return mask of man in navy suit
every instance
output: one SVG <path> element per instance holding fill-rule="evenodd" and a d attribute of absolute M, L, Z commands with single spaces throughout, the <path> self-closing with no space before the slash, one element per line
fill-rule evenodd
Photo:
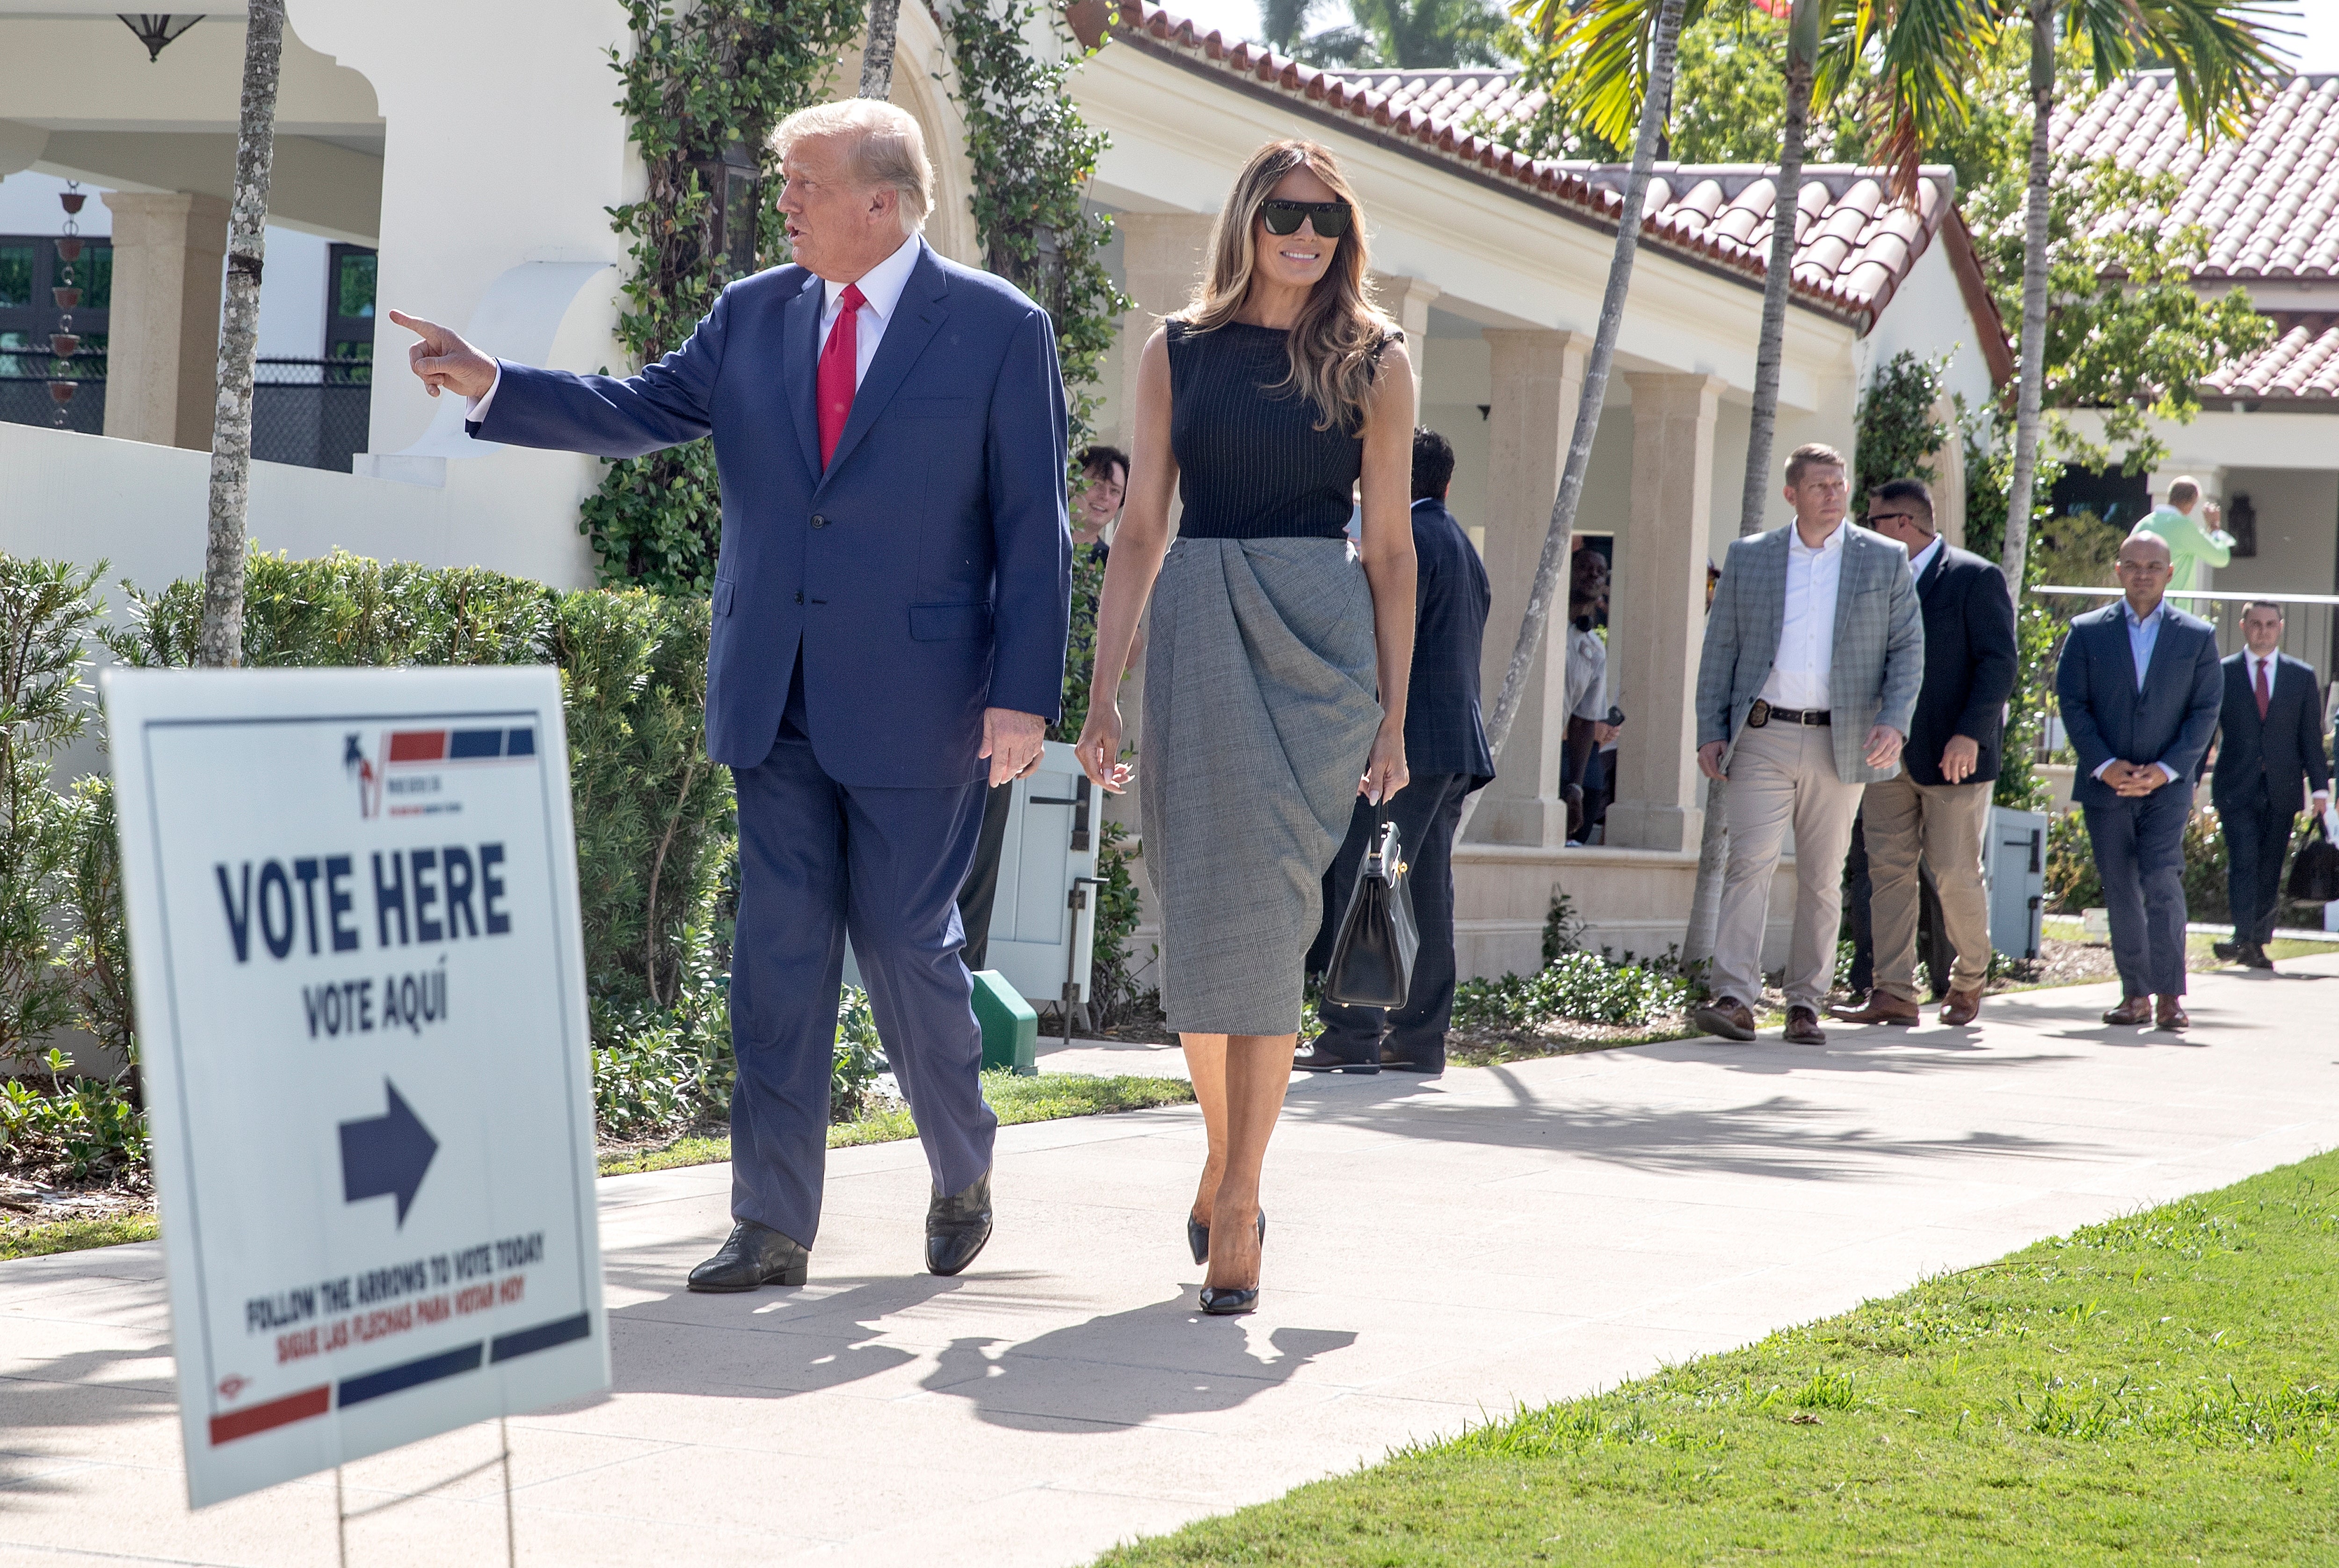
<path fill-rule="evenodd" d="M 427 384 L 472 399 L 470 433 L 487 440 L 625 458 L 713 435 L 725 521 L 713 599 L 706 713 L 708 754 L 735 771 L 742 874 L 729 1001 L 737 1071 L 732 1103 L 733 1234 L 688 1281 L 696 1291 L 803 1283 L 820 1212 L 836 1006 L 848 932 L 892 1065 L 914 1112 L 933 1183 L 926 1226 L 926 1266 L 942 1276 L 965 1268 L 990 1237 L 993 1114 L 979 1095 L 981 1045 L 954 902 L 976 849 L 985 788 L 1031 772 L 1061 698 L 1069 597 L 1066 406 L 1049 318 L 1004 281 L 943 261 L 920 238 L 933 184 L 916 121 L 891 104 L 858 100 L 801 111 L 774 133 L 786 186 L 779 203 L 794 261 L 731 283 L 684 345 L 632 378 L 572 375 L 489 360 L 444 327 L 393 314 L 422 338 L 410 357 Z"/>
<path fill-rule="evenodd" d="M 2186 986 L 2186 912 L 2182 838 L 2196 776 L 2217 722 L 2223 680 L 2212 626 L 2163 601 L 2171 576 L 2171 552 L 2158 537 L 2137 531 L 2124 540 L 2115 563 L 2123 599 L 2074 618 L 2058 666 L 2057 686 L 2062 721 L 2079 761 L 2074 799 L 2082 807 L 2107 903 L 2112 947 L 2124 993 L 2121 1004 L 2103 1015 L 2106 1023 L 2182 1030 L 2190 1022 L 2181 1004 Z"/>
<path fill-rule="evenodd" d="M 2224 660 L 2220 737 L 2211 791 L 2227 845 L 2229 902 L 2235 928 L 2233 942 L 2216 944 L 2218 957 L 2262 970 L 2275 967 L 2265 949 L 2271 937 L 2294 823 L 2312 787 L 2312 809 L 2319 815 L 2330 804 L 2330 768 L 2322 734 L 2320 692 L 2313 666 L 2279 652 L 2285 617 L 2280 603 L 2252 599 L 2240 615 L 2245 650 Z"/>
<path fill-rule="evenodd" d="M 1383 1066 L 1435 1076 L 1442 1073 L 1456 978 L 1451 849 L 1463 804 L 1495 775 L 1480 710 L 1480 658 L 1491 587 L 1475 548 L 1445 504 L 1456 459 L 1449 441 L 1440 433 L 1420 427 L 1414 435 L 1411 518 L 1417 564 L 1416 636 L 1409 676 L 1405 745 L 1412 781 L 1387 802 L 1386 815 L 1397 828 L 1420 941 L 1406 1005 L 1394 1011 L 1318 1001 L 1318 1012 L 1325 1031 L 1294 1063 L 1299 1070 L 1377 1073 Z M 1381 811 L 1360 795 L 1347 838 L 1325 878 L 1324 922 L 1306 962 L 1313 971 L 1324 969 Z"/>

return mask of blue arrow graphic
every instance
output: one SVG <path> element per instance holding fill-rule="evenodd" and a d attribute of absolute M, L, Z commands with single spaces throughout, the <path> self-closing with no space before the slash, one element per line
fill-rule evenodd
<path fill-rule="evenodd" d="M 389 1109 L 384 1117 L 340 1123 L 339 1127 L 344 1177 L 345 1202 L 355 1203 L 386 1195 L 396 1195 L 398 1226 L 401 1225 L 439 1145 L 388 1080 L 384 1079 Z"/>

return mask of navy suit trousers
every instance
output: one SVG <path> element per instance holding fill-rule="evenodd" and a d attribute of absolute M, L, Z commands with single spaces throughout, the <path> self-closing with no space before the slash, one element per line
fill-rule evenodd
<path fill-rule="evenodd" d="M 1456 980 L 1451 848 L 1462 805 L 1476 780 L 1468 773 L 1415 775 L 1388 803 L 1387 818 L 1396 823 L 1420 942 L 1405 1007 L 1392 1011 L 1318 1001 L 1317 1011 L 1325 1031 L 1315 1044 L 1326 1053 L 1353 1061 L 1378 1061 L 1383 1046 L 1406 1061 L 1442 1066 Z M 1346 840 L 1325 878 L 1325 919 L 1308 961 L 1310 970 L 1323 971 L 1376 825 L 1376 808 L 1359 794 Z"/>
<path fill-rule="evenodd" d="M 983 819 L 984 785 L 894 789 L 841 784 L 823 772 L 805 731 L 800 666 L 774 749 L 760 765 L 735 770 L 740 836 L 740 891 L 730 986 L 730 1016 L 737 1070 L 732 1103 L 733 1214 L 812 1246 L 821 1208 L 834 1045 L 845 940 L 848 931 L 891 1067 L 910 1104 L 937 1191 L 958 1193 L 991 1166 L 996 1117 L 980 1097 L 981 1033 L 973 1014 L 956 898 L 972 862 Z"/>
<path fill-rule="evenodd" d="M 2186 991 L 2183 835 L 2193 794 L 2188 781 L 2179 780 L 2140 798 L 2119 797 L 2110 805 L 2086 804 L 2085 818 L 2104 892 L 2115 961 L 2125 995 L 2176 995 Z"/>
<path fill-rule="evenodd" d="M 2236 941 L 2263 945 L 2271 941 L 2281 890 L 2283 873 L 2295 818 L 2292 813 L 2277 811 L 2270 802 L 2266 782 L 2262 777 L 2222 807 L 2219 817 L 2227 845 L 2229 901 Z"/>

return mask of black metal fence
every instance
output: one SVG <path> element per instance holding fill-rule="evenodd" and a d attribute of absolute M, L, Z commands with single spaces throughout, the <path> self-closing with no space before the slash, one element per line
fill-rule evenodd
<path fill-rule="evenodd" d="M 0 420 L 19 424 L 59 427 L 89 435 L 103 432 L 105 383 L 102 375 L 75 382 L 73 399 L 61 405 L 51 394 L 51 377 L 0 376 Z"/>
<path fill-rule="evenodd" d="M 260 460 L 350 472 L 353 455 L 369 447 L 371 363 L 361 360 L 262 359 L 256 365 L 253 414 L 253 456 Z M 0 377 L 0 421 L 56 427 L 63 409 L 63 428 L 84 433 L 103 434 L 106 385 L 103 373 L 77 381 L 74 397 L 61 406 L 52 396 L 50 377 Z"/>
<path fill-rule="evenodd" d="M 367 449 L 370 426 L 371 363 L 365 360 L 263 359 L 257 362 L 253 409 L 253 455 L 257 459 L 346 472 L 351 471 L 353 454 Z"/>

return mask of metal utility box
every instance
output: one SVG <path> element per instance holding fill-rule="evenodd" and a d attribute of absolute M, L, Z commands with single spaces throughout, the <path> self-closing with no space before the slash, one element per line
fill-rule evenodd
<path fill-rule="evenodd" d="M 1071 745 L 1046 743 L 1039 770 L 1013 784 L 985 962 L 1019 993 L 1035 1004 L 1085 1003 L 1089 997 L 1094 930 L 1099 803 Z M 850 984 L 863 983 L 849 944 L 844 978 Z"/>
<path fill-rule="evenodd" d="M 1989 885 L 1989 931 L 1994 950 L 2018 959 L 2035 959 L 2040 952 L 2047 836 L 2049 819 L 2046 814 L 1992 806 L 1985 857 Z"/>

